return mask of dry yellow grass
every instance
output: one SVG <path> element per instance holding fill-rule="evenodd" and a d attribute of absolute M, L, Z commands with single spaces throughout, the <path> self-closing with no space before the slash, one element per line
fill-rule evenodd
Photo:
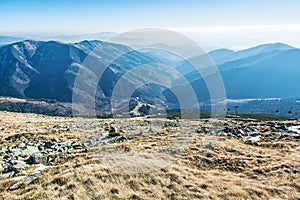
<path fill-rule="evenodd" d="M 221 137 L 215 140 L 215 148 L 206 150 L 203 146 L 205 135 L 200 133 L 193 140 L 184 153 L 180 155 L 169 165 L 156 170 L 144 173 L 132 173 L 125 171 L 120 171 L 104 163 L 100 156 L 96 154 L 97 148 L 92 151 L 75 152 L 71 154 L 60 154 L 61 159 L 50 168 L 42 172 L 43 176 L 17 190 L 12 191 L 7 189 L 15 182 L 7 179 L 0 180 L 0 199 L 7 199 L 296 199 L 300 199 L 300 143 L 296 140 L 282 140 L 267 142 L 259 142 L 255 145 L 245 144 L 242 140 L 226 137 Z M 68 138 L 80 138 L 81 131 L 74 125 L 86 120 L 91 123 L 92 119 L 81 119 L 75 122 L 71 118 L 48 117 L 30 114 L 6 113 L 0 113 L 1 133 L 1 141 L 5 142 L 9 136 L 18 134 L 22 137 L 64 140 Z M 127 153 L 137 154 L 156 151 L 163 146 L 169 143 L 172 135 L 177 133 L 175 128 L 152 134 L 151 137 L 131 137 L 128 142 L 116 144 L 114 148 Z M 62 133 L 51 132 L 45 127 L 51 127 L 58 124 L 73 127 L 70 131 Z M 132 119 L 123 123 L 140 123 L 145 119 Z M 108 124 L 112 120 L 106 120 Z M 4 143 L 2 145 L 14 145 Z"/>

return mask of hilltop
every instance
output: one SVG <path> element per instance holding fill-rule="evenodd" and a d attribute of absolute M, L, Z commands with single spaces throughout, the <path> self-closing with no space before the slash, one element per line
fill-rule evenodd
<path fill-rule="evenodd" d="M 300 136 L 297 129 L 298 121 L 262 121 L 246 119 L 237 121 L 233 119 L 173 120 L 149 118 L 105 119 L 53 117 L 31 114 L 0 112 L 1 142 L 1 199 L 108 199 L 263 199 L 275 198 L 280 199 L 297 199 L 300 195 L 300 171 L 299 142 Z M 173 154 L 168 154 L 164 149 L 172 143 Z M 181 148 L 184 141 L 188 142 L 183 151 L 177 152 L 177 147 Z M 188 132 L 191 138 L 181 138 Z M 160 157 L 151 157 L 157 153 Z"/>

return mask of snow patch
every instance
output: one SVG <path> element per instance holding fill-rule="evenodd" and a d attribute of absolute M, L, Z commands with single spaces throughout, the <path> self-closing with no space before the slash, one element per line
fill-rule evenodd
<path fill-rule="evenodd" d="M 39 173 L 44 170 L 50 167 L 51 166 L 46 166 L 42 164 L 38 164 L 34 170 L 33 169 L 33 173 Z"/>
<path fill-rule="evenodd" d="M 37 47 L 36 46 L 31 44 L 30 42 L 26 41 L 24 43 L 23 41 L 26 50 L 27 50 L 28 53 L 30 57 L 32 57 L 36 51 Z"/>
<path fill-rule="evenodd" d="M 27 177 L 28 176 L 17 176 L 19 177 L 14 177 L 10 179 L 13 180 L 18 181 L 23 179 Z"/>
<path fill-rule="evenodd" d="M 246 103 L 252 101 L 274 101 L 278 100 L 277 101 L 281 100 L 281 98 L 250 98 L 248 99 L 228 99 L 227 98 L 226 103 Z"/>

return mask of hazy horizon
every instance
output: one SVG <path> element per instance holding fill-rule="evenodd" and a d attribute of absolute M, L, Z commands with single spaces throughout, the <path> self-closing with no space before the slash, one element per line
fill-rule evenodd
<path fill-rule="evenodd" d="M 273 1 L 249 1 L 251 0 L 240 1 L 230 0 L 225 2 L 220 0 L 206 1 L 165 1 L 161 2 L 156 0 L 151 2 L 141 1 L 122 1 L 118 0 L 110 1 L 97 1 L 93 0 L 81 1 L 62 1 L 55 0 L 50 2 L 31 0 L 27 1 L 13 0 L 0 3 L 1 10 L 0 17 L 6 20 L 1 20 L 0 27 L 5 27 L 0 30 L 0 35 L 17 36 L 41 36 L 90 34 L 102 32 L 114 32 L 119 33 L 136 29 L 145 28 L 159 28 L 172 30 L 186 35 L 190 37 L 201 45 L 208 49 L 226 48 L 235 50 L 247 48 L 261 44 L 279 42 L 288 44 L 296 47 L 300 47 L 300 14 L 297 9 L 300 7 L 300 2 L 294 0 L 282 1 L 277 0 Z"/>
<path fill-rule="evenodd" d="M 4 36 L 5 37 L 13 37 L 20 38 L 23 40 L 34 40 L 47 41 L 51 40 L 64 42 L 65 43 L 73 43 L 80 42 L 86 40 L 95 40 L 106 41 L 109 37 L 98 38 L 93 36 L 94 35 L 105 33 L 120 34 L 114 32 L 104 31 L 106 32 L 79 34 L 58 34 L 50 35 L 28 34 L 22 34 L 4 35 L 0 35 L 0 37 Z M 200 42 L 197 43 L 206 50 L 208 51 L 212 51 L 216 50 L 225 49 L 236 51 L 244 50 L 248 49 L 262 45 L 280 43 L 288 45 L 296 48 L 300 48 L 300 45 L 295 45 L 290 43 L 278 41 L 274 41 L 258 43 L 260 42 L 248 42 L 250 43 L 239 47 L 230 46 L 230 45 L 221 46 L 216 46 Z M 81 36 L 85 39 L 78 39 L 80 40 L 73 39 L 71 38 L 77 36 Z M 60 39 L 60 37 L 66 38 L 64 39 Z M 15 42 L 9 42 L 11 43 L 6 43 L 8 44 L 13 43 Z M 187 34 L 182 33 L 182 34 L 187 35 Z"/>

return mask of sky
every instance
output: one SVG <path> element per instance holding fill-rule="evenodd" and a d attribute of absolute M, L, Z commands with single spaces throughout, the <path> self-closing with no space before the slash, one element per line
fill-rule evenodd
<path fill-rule="evenodd" d="M 240 49 L 264 43 L 281 42 L 300 47 L 300 0 L 294 0 L 185 0 L 95 0 L 21 0 L 0 0 L 0 35 L 12 35 L 16 36 L 37 35 L 74 34 L 108 32 L 122 32 L 142 28 L 162 28 L 177 31 L 190 37 L 200 44 L 209 48 L 223 48 Z"/>

